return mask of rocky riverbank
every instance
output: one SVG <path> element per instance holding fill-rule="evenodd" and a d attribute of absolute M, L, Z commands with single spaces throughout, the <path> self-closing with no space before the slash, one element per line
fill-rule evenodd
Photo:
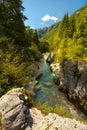
<path fill-rule="evenodd" d="M 78 130 L 87 130 L 87 125 L 84 124 L 74 119 L 65 118 L 61 117 L 54 113 L 50 113 L 47 115 L 42 114 L 40 110 L 38 110 L 35 108 L 29 108 L 29 101 L 28 97 L 24 88 L 18 88 L 10 91 L 6 94 L 1 97 L 0 100 L 0 113 L 2 114 L 2 118 L 1 123 L 2 121 L 3 130 L 71 130 L 69 129 Z"/>
<path fill-rule="evenodd" d="M 87 63 L 83 61 L 79 60 L 72 60 L 74 61 L 68 60 L 64 60 L 62 64 L 58 63 L 53 64 L 52 62 L 51 62 L 50 67 L 53 73 L 54 71 L 55 75 L 55 80 L 54 78 L 55 83 L 59 86 L 59 90 L 63 91 L 71 101 L 72 101 L 78 106 L 79 104 L 79 106 L 86 115 L 87 115 Z M 52 61 L 54 59 L 50 60 L 52 59 L 49 60 Z"/>
<path fill-rule="evenodd" d="M 87 63 L 84 62 L 79 60 L 77 61 L 73 61 L 67 60 L 69 61 L 64 61 L 61 66 L 61 70 L 62 74 L 59 75 L 61 75 L 60 78 L 60 89 L 66 93 L 69 99 L 74 101 L 79 104 L 79 105 L 81 108 L 86 114 L 87 116 Z"/>
<path fill-rule="evenodd" d="M 30 67 L 29 76 L 31 77 L 31 81 L 30 79 L 28 86 L 29 84 L 28 89 L 30 86 L 30 90 L 31 89 L 34 91 L 38 90 L 39 88 L 40 90 L 37 79 L 43 74 L 41 67 L 41 66 L 40 62 L 35 62 L 31 64 Z"/>

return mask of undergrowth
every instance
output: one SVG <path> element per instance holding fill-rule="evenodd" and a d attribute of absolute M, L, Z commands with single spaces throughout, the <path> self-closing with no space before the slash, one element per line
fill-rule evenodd
<path fill-rule="evenodd" d="M 63 105 L 59 104 L 57 104 L 53 107 L 46 104 L 35 103 L 34 101 L 34 107 L 35 107 L 40 110 L 41 110 L 42 113 L 46 115 L 50 113 L 55 113 L 59 115 L 60 116 L 67 118 L 72 118 L 71 114 L 70 114 L 69 110 L 66 109 Z"/>

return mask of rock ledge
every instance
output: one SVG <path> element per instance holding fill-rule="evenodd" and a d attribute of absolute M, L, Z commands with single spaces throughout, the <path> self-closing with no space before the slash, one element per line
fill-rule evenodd
<path fill-rule="evenodd" d="M 2 122 L 3 130 L 87 130 L 87 125 L 84 124 L 74 119 L 65 118 L 61 117 L 54 113 L 50 113 L 47 115 L 42 114 L 41 111 L 34 108 L 29 109 L 26 104 L 27 104 L 28 100 L 27 101 L 28 97 L 25 94 L 25 89 L 23 88 L 16 88 L 18 89 L 13 89 L 6 94 L 1 97 L 0 100 L 0 112 L 2 115 Z"/>

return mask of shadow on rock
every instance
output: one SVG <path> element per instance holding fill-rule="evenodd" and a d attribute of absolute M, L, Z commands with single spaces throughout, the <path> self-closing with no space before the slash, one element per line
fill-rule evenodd
<path fill-rule="evenodd" d="M 33 119 L 31 115 L 30 116 L 30 112 L 29 112 L 27 120 L 27 124 L 31 129 L 33 125 Z"/>

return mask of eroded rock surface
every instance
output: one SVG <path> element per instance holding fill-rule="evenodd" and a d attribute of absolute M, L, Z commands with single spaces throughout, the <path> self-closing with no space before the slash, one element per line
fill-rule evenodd
<path fill-rule="evenodd" d="M 26 104 L 26 102 L 28 98 L 24 93 L 25 92 L 24 88 L 16 88 L 18 89 L 13 89 L 6 94 L 4 95 L 0 98 L 0 112 L 2 115 L 2 122 L 3 130 L 24 130 L 24 129 L 28 123 L 29 115 L 29 110 Z"/>
<path fill-rule="evenodd" d="M 46 60 L 50 65 L 54 60 L 54 54 L 52 53 L 50 53 L 47 58 Z"/>
<path fill-rule="evenodd" d="M 38 79 L 42 74 L 41 64 L 39 62 L 35 62 L 31 64 L 29 74 L 30 75 L 34 78 L 32 79 Z"/>
<path fill-rule="evenodd" d="M 63 65 L 60 65 L 59 69 L 60 69 L 59 71 L 55 70 L 56 71 L 56 75 L 55 79 L 56 85 L 57 83 L 60 87 L 59 89 L 63 91 L 68 97 L 70 99 L 74 101 L 79 104 L 79 105 L 83 111 L 87 114 L 87 63 L 77 60 L 79 61 L 72 61 L 69 60 L 65 61 L 61 64 Z"/>
<path fill-rule="evenodd" d="M 0 98 L 0 112 L 2 115 L 2 120 L 3 130 L 87 130 L 87 125 L 83 124 L 84 123 L 79 122 L 74 119 L 65 118 L 61 117 L 54 113 L 50 113 L 47 115 L 42 114 L 41 111 L 34 108 L 29 109 L 27 105 L 28 101 L 28 98 L 25 93 L 25 89 L 23 88 L 18 88 L 10 91 L 6 94 L 4 95 Z"/>
<path fill-rule="evenodd" d="M 54 113 L 50 113 L 47 115 L 46 116 L 41 113 L 42 112 L 36 109 L 37 108 L 34 108 L 30 109 L 31 116 L 33 117 L 33 124 L 31 129 L 28 127 L 27 126 L 26 130 L 87 130 L 87 125 L 84 125 L 84 124 L 77 121 L 75 119 L 63 118 Z"/>
<path fill-rule="evenodd" d="M 38 80 L 43 73 L 41 68 L 41 64 L 39 62 L 35 62 L 31 64 L 30 68 L 29 75 L 31 78 L 31 79 L 28 84 L 28 88 L 32 89 L 34 91 L 38 91 L 40 88 L 40 84 L 39 86 Z"/>

